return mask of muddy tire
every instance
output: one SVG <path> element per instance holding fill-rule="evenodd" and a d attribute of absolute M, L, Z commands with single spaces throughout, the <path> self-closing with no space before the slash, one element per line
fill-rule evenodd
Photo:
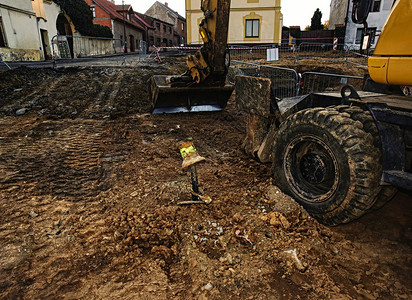
<path fill-rule="evenodd" d="M 365 131 L 371 134 L 374 140 L 374 144 L 378 151 L 381 151 L 381 141 L 379 133 L 374 120 L 372 116 L 369 111 L 366 111 L 361 108 L 356 106 L 351 106 L 341 105 L 334 108 L 340 112 L 348 114 L 353 120 L 361 122 Z M 398 191 L 397 187 L 389 186 L 381 186 L 381 189 L 378 195 L 374 205 L 371 207 L 371 211 L 374 211 L 384 206 L 388 202 L 394 198 Z"/>
<path fill-rule="evenodd" d="M 349 114 L 342 114 L 336 109 L 315 108 L 301 111 L 288 118 L 280 127 L 275 137 L 273 152 L 273 170 L 274 184 L 278 185 L 283 191 L 293 197 L 313 216 L 323 223 L 329 225 L 335 225 L 351 221 L 363 215 L 373 205 L 380 190 L 379 186 L 381 173 L 380 153 L 375 146 L 372 135 L 365 131 L 361 122 L 353 120 Z"/>

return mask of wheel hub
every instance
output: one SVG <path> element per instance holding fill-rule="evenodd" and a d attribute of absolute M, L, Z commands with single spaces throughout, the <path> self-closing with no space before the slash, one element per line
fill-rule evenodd
<path fill-rule="evenodd" d="M 295 139 L 288 144 L 287 149 L 284 155 L 284 171 L 290 187 L 299 198 L 306 202 L 315 203 L 326 201 L 334 194 L 337 188 L 339 180 L 339 169 L 336 157 L 331 148 L 323 141 L 319 138 L 311 135 L 306 135 Z"/>
<path fill-rule="evenodd" d="M 308 153 L 303 156 L 300 163 L 300 167 L 303 178 L 309 182 L 313 184 L 318 184 L 323 182 L 325 178 L 326 172 L 326 167 L 325 158 L 318 154 L 314 153 Z"/>

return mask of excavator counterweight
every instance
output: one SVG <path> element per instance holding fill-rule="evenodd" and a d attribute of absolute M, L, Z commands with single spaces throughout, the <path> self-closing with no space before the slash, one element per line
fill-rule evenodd
<path fill-rule="evenodd" d="M 195 112 L 204 111 L 218 111 L 224 109 L 234 89 L 233 85 L 226 83 L 226 76 L 228 71 L 228 67 L 226 63 L 226 54 L 229 20 L 230 0 L 201 0 L 201 9 L 205 15 L 199 26 L 199 32 L 203 42 L 203 46 L 193 55 L 187 57 L 187 72 L 181 76 L 161 75 L 152 76 L 149 80 L 149 91 L 152 103 L 152 113 L 159 113 Z"/>

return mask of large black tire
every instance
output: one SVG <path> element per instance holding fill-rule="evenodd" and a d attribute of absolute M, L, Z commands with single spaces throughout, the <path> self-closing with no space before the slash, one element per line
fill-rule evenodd
<path fill-rule="evenodd" d="M 341 113 L 348 114 L 353 120 L 361 122 L 365 131 L 371 134 L 374 140 L 374 145 L 378 151 L 381 151 L 381 141 L 378 129 L 374 120 L 372 116 L 369 111 L 366 111 L 359 107 L 355 106 L 340 105 L 334 108 Z M 371 208 L 371 211 L 374 211 L 382 207 L 393 198 L 397 194 L 398 190 L 397 188 L 389 185 L 381 186 L 381 189 L 374 204 Z"/>
<path fill-rule="evenodd" d="M 349 222 L 363 215 L 373 205 L 380 190 L 379 186 L 381 173 L 380 152 L 375 146 L 372 135 L 364 130 L 362 123 L 354 120 L 347 114 L 343 114 L 332 108 L 315 108 L 301 111 L 289 117 L 280 127 L 275 136 L 273 151 L 273 169 L 274 183 L 280 187 L 283 191 L 293 197 L 313 216 L 323 223 L 329 225 L 335 225 Z"/>

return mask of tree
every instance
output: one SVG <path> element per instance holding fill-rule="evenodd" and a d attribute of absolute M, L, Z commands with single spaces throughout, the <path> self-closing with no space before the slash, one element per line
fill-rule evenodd
<path fill-rule="evenodd" d="M 113 36 L 111 29 L 109 27 L 93 24 L 93 16 L 87 3 L 83 0 L 54 0 L 55 3 L 69 16 L 75 27 L 82 35 L 97 37 L 103 37 L 112 38 Z"/>
<path fill-rule="evenodd" d="M 322 14 L 318 7 L 313 15 L 313 16 L 311 19 L 311 24 L 310 29 L 313 30 L 323 30 L 324 28 L 324 27 L 321 22 Z"/>

